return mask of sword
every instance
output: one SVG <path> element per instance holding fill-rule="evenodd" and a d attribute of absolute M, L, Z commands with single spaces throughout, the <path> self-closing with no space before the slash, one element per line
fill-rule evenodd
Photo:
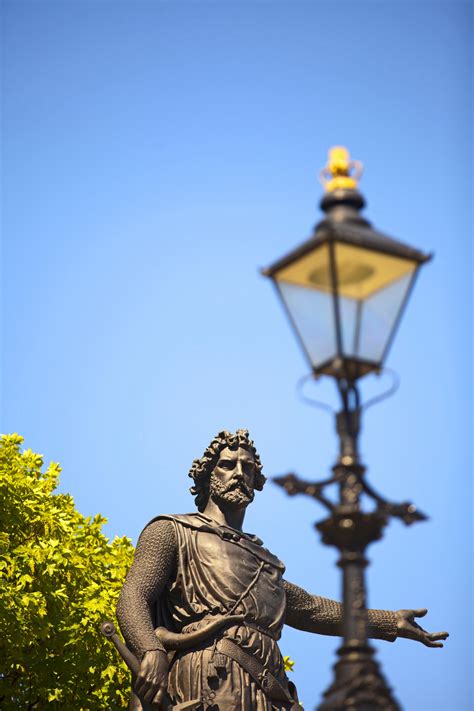
<path fill-rule="evenodd" d="M 140 664 L 138 660 L 121 639 L 117 633 L 115 626 L 112 621 L 105 621 L 101 626 L 101 632 L 106 638 L 110 639 L 118 651 L 133 674 L 137 675 L 139 670 Z M 201 703 L 201 699 L 193 699 L 193 700 L 182 702 L 175 705 L 170 704 L 166 707 L 166 711 L 194 711 Z"/>

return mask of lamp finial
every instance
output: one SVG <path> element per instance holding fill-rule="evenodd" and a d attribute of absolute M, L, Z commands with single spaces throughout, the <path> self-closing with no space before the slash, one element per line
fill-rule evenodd
<path fill-rule="evenodd" d="M 328 164 L 320 171 L 320 180 L 325 188 L 326 192 L 332 192 L 337 189 L 347 189 L 356 190 L 358 185 L 358 181 L 362 174 L 363 170 L 363 166 L 361 162 L 356 160 L 351 160 L 348 149 L 342 146 L 333 146 L 328 153 Z"/>

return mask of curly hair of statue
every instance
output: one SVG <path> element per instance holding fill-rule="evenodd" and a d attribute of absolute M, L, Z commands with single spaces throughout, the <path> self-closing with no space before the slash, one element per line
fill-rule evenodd
<path fill-rule="evenodd" d="M 255 466 L 254 488 L 261 492 L 267 478 L 262 474 L 262 464 L 253 442 L 250 438 L 248 430 L 239 428 L 234 434 L 225 430 L 221 431 L 214 437 L 201 458 L 194 460 L 188 475 L 195 483 L 190 489 L 191 494 L 195 497 L 195 502 L 199 511 L 203 513 L 209 498 L 209 487 L 211 475 L 219 459 L 222 450 L 227 447 L 233 449 L 240 447 L 248 450 L 254 458 Z"/>

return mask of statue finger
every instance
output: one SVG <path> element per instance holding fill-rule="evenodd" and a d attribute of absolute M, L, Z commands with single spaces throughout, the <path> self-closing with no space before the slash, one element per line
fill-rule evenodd
<path fill-rule="evenodd" d="M 419 608 L 421 609 L 417 609 L 410 611 L 412 612 L 414 617 L 424 617 L 427 613 L 428 612 L 427 608 Z"/>
<path fill-rule="evenodd" d="M 147 682 L 145 677 L 138 675 L 137 678 L 134 688 L 135 693 L 141 698 L 146 692 L 148 688 Z"/>
<path fill-rule="evenodd" d="M 143 695 L 143 700 L 147 702 L 148 703 L 152 703 L 155 697 L 160 692 L 159 688 L 157 694 L 157 688 L 156 684 L 151 684 L 144 694 Z"/>
<path fill-rule="evenodd" d="M 442 648 L 444 645 L 440 642 L 435 642 L 430 640 L 428 636 L 422 640 L 424 645 L 431 648 Z"/>
<path fill-rule="evenodd" d="M 429 637 L 431 641 L 444 640 L 448 637 L 449 637 L 449 633 L 445 631 L 442 632 L 431 633 L 430 632 Z"/>
<path fill-rule="evenodd" d="M 165 692 L 163 688 L 160 688 L 156 694 L 155 695 L 151 702 L 154 708 L 157 709 L 166 709 L 167 707 L 165 703 L 164 702 Z"/>
<path fill-rule="evenodd" d="M 446 638 L 445 633 L 424 633 L 422 641 L 424 645 L 433 648 L 442 648 L 444 645 L 438 640 Z"/>

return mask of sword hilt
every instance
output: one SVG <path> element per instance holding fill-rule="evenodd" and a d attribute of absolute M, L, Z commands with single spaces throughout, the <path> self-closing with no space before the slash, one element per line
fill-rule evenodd
<path fill-rule="evenodd" d="M 110 621 L 104 621 L 101 626 L 101 631 L 104 636 L 112 641 L 118 651 L 133 674 L 138 674 L 140 664 L 138 660 L 121 639 L 118 634 L 114 624 Z"/>

